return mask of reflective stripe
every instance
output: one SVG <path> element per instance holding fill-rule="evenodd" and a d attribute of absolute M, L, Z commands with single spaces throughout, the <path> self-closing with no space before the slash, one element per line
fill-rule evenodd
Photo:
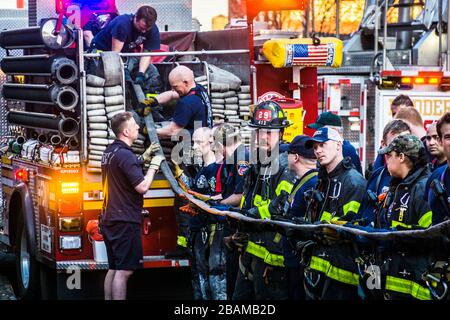
<path fill-rule="evenodd" d="M 330 222 L 331 220 L 331 213 L 330 213 L 326 211 L 325 210 L 322 214 L 322 215 L 320 219 L 321 222 Z"/>
<path fill-rule="evenodd" d="M 262 205 L 264 206 L 257 207 L 260 215 L 261 219 L 271 219 L 271 215 L 268 208 L 268 205 Z"/>
<path fill-rule="evenodd" d="M 360 202 L 355 201 L 351 201 L 349 202 L 343 206 L 343 210 L 344 216 L 350 211 L 357 213 L 359 210 L 361 204 L 360 203 Z"/>
<path fill-rule="evenodd" d="M 273 266 L 284 267 L 284 258 L 282 255 L 278 255 L 270 253 L 266 248 L 255 243 L 251 241 L 249 241 L 246 248 L 246 252 L 255 256 L 261 259 L 266 263 Z"/>
<path fill-rule="evenodd" d="M 347 284 L 351 285 L 358 286 L 359 282 L 359 276 L 355 273 L 333 266 L 330 262 L 324 259 L 320 258 L 316 256 L 312 256 L 310 264 L 310 268 L 317 271 L 324 273 L 328 277 L 337 281 Z"/>
<path fill-rule="evenodd" d="M 393 220 L 391 224 L 392 227 L 403 226 L 401 227 L 408 228 L 412 228 L 412 225 L 408 225 L 400 222 L 398 221 Z"/>
<path fill-rule="evenodd" d="M 281 191 L 285 191 L 289 194 L 290 194 L 294 186 L 293 184 L 284 180 L 278 184 L 278 185 L 275 191 L 275 192 L 277 196 L 280 195 Z"/>
<path fill-rule="evenodd" d="M 183 236 L 177 236 L 177 243 L 179 246 L 187 248 L 187 238 Z"/>
<path fill-rule="evenodd" d="M 243 205 L 245 201 L 245 196 L 242 196 L 241 201 L 239 206 L 242 210 Z"/>
<path fill-rule="evenodd" d="M 261 219 L 270 219 L 271 217 L 270 213 L 268 209 L 268 205 L 270 204 L 270 199 L 263 201 L 261 196 L 259 195 L 255 195 L 254 198 L 253 205 L 257 208 L 260 215 Z"/>
<path fill-rule="evenodd" d="M 423 228 L 428 228 L 432 223 L 432 211 L 428 211 L 420 218 L 418 222 L 420 226 L 425 227 Z"/>
<path fill-rule="evenodd" d="M 422 300 L 431 300 L 431 297 L 429 289 L 423 287 L 417 283 L 413 281 L 399 278 L 387 275 L 386 280 L 386 290 L 408 294 L 417 299 Z"/>

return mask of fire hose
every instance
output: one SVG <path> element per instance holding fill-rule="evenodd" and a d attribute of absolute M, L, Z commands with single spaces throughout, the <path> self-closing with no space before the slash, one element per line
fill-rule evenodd
<path fill-rule="evenodd" d="M 2 90 L 2 95 L 7 100 L 12 100 L 36 103 L 51 104 L 56 105 L 61 109 L 67 111 L 74 109 L 78 105 L 79 99 L 79 94 L 75 89 L 69 86 L 51 85 L 25 84 L 8 83 L 4 83 Z"/>
<path fill-rule="evenodd" d="M 65 118 L 51 114 L 46 114 L 13 110 L 8 112 L 7 117 L 7 121 L 12 124 L 20 125 L 26 127 L 36 129 L 46 129 L 50 131 L 55 131 L 66 137 L 73 137 L 78 133 L 79 129 L 79 125 L 77 121 L 72 118 L 67 117 Z"/>
<path fill-rule="evenodd" d="M 77 80 L 78 76 L 78 68 L 74 61 L 63 56 L 37 55 L 32 55 L 30 56 L 22 56 L 18 57 L 12 56 L 8 56 L 2 59 L 0 63 L 0 66 L 3 72 L 9 74 L 25 74 L 49 76 L 54 80 L 61 84 L 70 84 Z"/>
<path fill-rule="evenodd" d="M 65 25 L 57 32 L 55 32 L 58 20 L 54 18 L 50 18 L 45 20 L 40 26 L 18 29 L 7 30 L 0 33 L 0 47 L 7 49 L 36 48 L 47 47 L 51 49 L 62 49 L 71 45 L 75 39 L 73 32 L 69 27 Z"/>

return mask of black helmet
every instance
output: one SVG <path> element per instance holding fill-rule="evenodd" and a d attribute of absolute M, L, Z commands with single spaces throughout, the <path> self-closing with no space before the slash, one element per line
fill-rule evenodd
<path fill-rule="evenodd" d="M 278 103 L 271 101 L 266 101 L 257 105 L 254 110 L 252 118 L 249 122 L 249 126 L 258 128 L 277 129 L 282 129 L 288 127 L 290 124 L 286 117 L 284 112 Z"/>

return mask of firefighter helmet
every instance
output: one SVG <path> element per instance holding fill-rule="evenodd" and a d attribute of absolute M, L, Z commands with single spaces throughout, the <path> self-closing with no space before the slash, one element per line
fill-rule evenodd
<path fill-rule="evenodd" d="M 286 117 L 284 112 L 279 104 L 273 101 L 266 101 L 257 105 L 249 122 L 249 127 L 272 129 L 282 129 L 288 127 L 290 124 Z"/>

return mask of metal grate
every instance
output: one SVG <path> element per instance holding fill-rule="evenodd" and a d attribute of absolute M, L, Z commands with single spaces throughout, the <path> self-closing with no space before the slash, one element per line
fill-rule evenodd
<path fill-rule="evenodd" d="M 361 85 L 352 83 L 353 84 L 347 85 L 343 85 L 342 87 L 341 106 L 341 110 L 350 110 L 357 109 L 359 110 L 361 103 Z"/>

